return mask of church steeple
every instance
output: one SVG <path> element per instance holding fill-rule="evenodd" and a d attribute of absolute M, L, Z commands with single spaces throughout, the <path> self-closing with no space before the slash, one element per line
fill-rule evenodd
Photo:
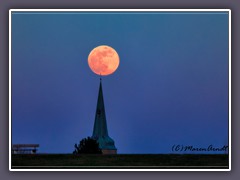
<path fill-rule="evenodd" d="M 97 140 L 99 144 L 100 149 L 102 150 L 103 154 L 116 154 L 117 149 L 116 148 L 114 144 L 114 141 L 109 137 L 108 133 L 106 117 L 104 103 L 103 95 L 101 77 L 100 79 L 99 93 L 98 95 L 97 106 L 96 110 L 94 126 L 93 131 L 92 138 Z"/>
<path fill-rule="evenodd" d="M 95 120 L 93 134 L 92 136 L 96 138 L 104 136 L 108 136 L 108 133 L 106 119 L 104 103 L 102 88 L 101 78 L 100 80 L 100 84 L 98 97 L 96 113 L 95 116 Z"/>

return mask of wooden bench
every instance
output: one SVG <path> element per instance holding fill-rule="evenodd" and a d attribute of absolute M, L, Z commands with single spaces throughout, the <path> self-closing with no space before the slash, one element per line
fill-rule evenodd
<path fill-rule="evenodd" d="M 36 154 L 37 150 L 37 149 L 39 146 L 39 144 L 13 144 L 12 147 L 12 153 L 15 154 Z"/>

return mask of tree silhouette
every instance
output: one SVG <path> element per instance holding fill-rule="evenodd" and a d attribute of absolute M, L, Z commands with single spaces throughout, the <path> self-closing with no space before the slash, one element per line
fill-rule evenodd
<path fill-rule="evenodd" d="M 100 154 L 102 153 L 100 147 L 99 149 L 99 145 L 97 141 L 89 137 L 82 139 L 78 145 L 76 143 L 75 146 L 74 145 L 75 149 L 75 151 L 74 149 L 73 154 Z"/>

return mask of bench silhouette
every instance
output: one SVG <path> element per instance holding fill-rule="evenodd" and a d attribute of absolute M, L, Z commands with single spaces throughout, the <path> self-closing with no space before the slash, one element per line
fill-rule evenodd
<path fill-rule="evenodd" d="M 36 154 L 37 150 L 37 149 L 39 146 L 39 144 L 15 144 L 13 145 L 12 146 L 12 153 L 15 154 Z"/>

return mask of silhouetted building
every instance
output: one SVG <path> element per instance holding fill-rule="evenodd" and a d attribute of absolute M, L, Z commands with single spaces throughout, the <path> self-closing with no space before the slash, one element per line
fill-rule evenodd
<path fill-rule="evenodd" d="M 103 96 L 101 78 L 100 80 L 100 84 L 98 97 L 96 113 L 95 118 L 94 127 L 93 131 L 92 138 L 96 140 L 99 144 L 100 149 L 101 149 L 103 154 L 116 154 L 117 152 L 117 150 L 115 146 L 114 141 L 113 139 L 109 137 L 108 132 L 106 118 L 104 105 L 104 101 Z"/>

